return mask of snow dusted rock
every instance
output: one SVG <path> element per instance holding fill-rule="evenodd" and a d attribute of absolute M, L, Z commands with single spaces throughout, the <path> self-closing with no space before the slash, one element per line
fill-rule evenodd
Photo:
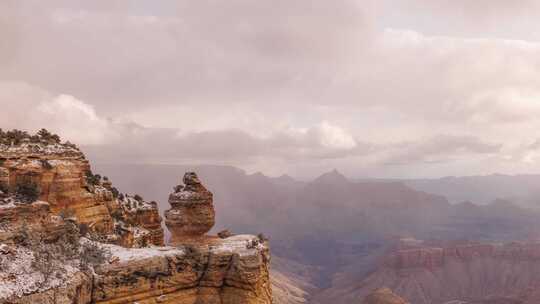
<path fill-rule="evenodd" d="M 268 271 L 269 263 L 269 250 L 266 243 L 259 243 L 254 248 L 248 245 L 259 240 L 256 236 L 240 235 L 223 240 L 216 237 L 196 246 L 158 247 L 138 249 L 129 249 L 111 245 L 107 245 L 118 262 L 97 268 L 94 283 L 93 299 L 97 304 L 150 303 L 208 303 L 231 304 L 270 304 L 272 300 Z"/>
<path fill-rule="evenodd" d="M 6 187 L 9 183 L 9 170 L 0 166 L 0 185 L 5 185 Z"/>
<path fill-rule="evenodd" d="M 13 253 L 13 249 L 9 246 L 6 244 L 0 244 L 0 254 L 4 254 L 4 255 Z"/>
<path fill-rule="evenodd" d="M 172 208 L 165 212 L 165 224 L 172 234 L 171 243 L 178 244 L 199 240 L 215 225 L 215 213 L 213 203 L 213 194 L 204 187 L 195 172 L 187 172 L 183 179 L 184 185 L 175 186 L 175 192 L 169 195 L 169 202 Z"/>
<path fill-rule="evenodd" d="M 58 218 L 51 215 L 48 203 L 39 201 L 29 204 L 19 202 L 11 198 L 0 200 L 0 242 L 7 244 L 15 244 L 25 240 L 21 240 L 21 230 L 33 231 L 40 233 L 44 233 L 49 240 L 53 240 L 63 233 L 65 228 L 65 223 Z"/>
<path fill-rule="evenodd" d="M 48 248 L 52 251 L 42 252 L 44 243 L 31 245 L 27 244 L 30 240 L 26 239 L 23 243 L 9 247 L 10 254 L 0 254 L 0 304 L 29 304 L 33 303 L 56 304 L 90 303 L 92 285 L 90 273 L 81 272 L 78 259 L 53 259 L 45 261 L 45 256 L 60 256 L 59 251 L 53 252 L 54 246 Z M 28 234 L 37 233 L 29 229 Z"/>
<path fill-rule="evenodd" d="M 224 230 L 223 230 L 219 232 L 218 233 L 218 237 L 224 239 L 228 238 L 229 237 L 233 236 L 232 232 L 230 230 L 226 229 Z"/>
<path fill-rule="evenodd" d="M 160 246 L 164 245 L 164 232 L 161 225 L 162 219 L 158 211 L 157 202 L 148 202 L 139 198 L 138 200 L 130 196 L 126 195 L 119 199 L 118 200 L 122 212 L 121 219 L 118 220 L 117 227 L 128 233 L 121 234 L 123 239 L 122 244 L 130 246 L 127 247 L 144 247 L 148 245 L 155 245 Z"/>
<path fill-rule="evenodd" d="M 269 273 L 270 256 L 267 241 L 263 238 L 245 235 L 230 236 L 224 239 L 204 235 L 213 227 L 215 220 L 212 194 L 201 183 L 195 173 L 186 173 L 182 185 L 176 187 L 169 200 L 172 208 L 166 212 L 166 223 L 173 235 L 172 240 L 176 247 L 156 247 L 152 245 L 163 245 L 163 230 L 156 202 L 147 202 L 137 196 L 121 195 L 107 179 L 102 181 L 90 172 L 90 165 L 82 153 L 74 145 L 51 142 L 33 142 L 26 140 L 17 145 L 0 143 L 0 184 L 6 185 L 9 191 L 0 196 L 0 304 L 28 304 L 32 303 L 55 304 L 140 304 L 171 303 L 188 304 L 200 303 L 219 304 L 271 304 L 272 300 Z M 36 184 L 39 190 L 39 200 L 30 203 L 18 200 L 13 191 L 21 180 Z M 93 242 L 89 248 L 105 249 L 111 253 L 95 262 L 96 255 L 84 253 L 85 238 L 79 238 L 83 233 L 110 244 Z M 77 250 L 66 250 L 66 244 L 80 244 Z M 54 266 L 54 271 L 47 272 L 48 266 Z M 72 253 L 64 257 L 63 252 Z"/>
<path fill-rule="evenodd" d="M 204 241 L 187 246 L 167 247 L 127 248 L 115 245 L 94 243 L 108 253 L 107 258 L 91 270 L 83 270 L 77 260 L 53 261 L 58 271 L 45 282 L 42 274 L 34 269 L 33 262 L 36 258 L 30 247 L 18 246 L 14 254 L 0 256 L 0 304 L 21 304 L 40 303 L 53 304 L 121 304 L 142 303 L 188 304 L 199 303 L 237 304 L 272 304 L 272 296 L 269 278 L 269 266 L 270 260 L 268 243 L 255 236 L 245 235 L 238 235 L 223 239 L 216 237 L 207 237 Z M 82 237 L 80 244 L 89 242 Z"/>
<path fill-rule="evenodd" d="M 69 209 L 73 211 L 81 223 L 91 226 L 93 230 L 103 234 L 113 234 L 113 222 L 106 205 L 112 200 L 112 196 L 97 196 L 87 190 L 86 173 L 90 170 L 90 166 L 82 152 L 75 148 L 59 144 L 39 144 L 23 143 L 16 146 L 0 145 L 0 158 L 4 160 L 1 166 L 6 173 L 0 173 L 0 179 L 5 179 L 7 174 L 7 184 L 10 190 L 14 190 L 20 181 L 27 180 L 37 185 L 39 189 L 39 199 L 48 202 L 53 213 L 58 214 L 64 210 Z"/>
<path fill-rule="evenodd" d="M 89 182 L 90 164 L 81 151 L 73 145 L 56 143 L 34 143 L 24 142 L 18 145 L 10 145 L 0 144 L 0 185 L 6 185 L 12 193 L 20 181 L 29 181 L 39 187 L 39 200 L 48 202 L 51 213 L 55 215 L 71 213 L 76 217 L 78 222 L 87 226 L 89 230 L 98 234 L 108 241 L 130 247 L 139 247 L 149 245 L 163 245 L 163 231 L 157 205 L 141 201 L 141 205 L 130 210 L 126 207 L 135 200 L 126 196 L 125 201 L 114 197 L 111 181 L 105 180 L 93 184 Z M 3 204 L 0 200 L 0 209 Z"/>

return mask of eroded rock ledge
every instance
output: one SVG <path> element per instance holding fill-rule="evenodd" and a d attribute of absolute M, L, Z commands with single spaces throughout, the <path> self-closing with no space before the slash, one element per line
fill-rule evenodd
<path fill-rule="evenodd" d="M 67 144 L 40 142 L 35 143 L 23 142 L 18 145 L 10 145 L 0 144 L 0 191 L 4 190 L 15 193 L 22 186 L 35 188 L 37 192 L 37 198 L 42 201 L 48 202 L 51 213 L 55 215 L 63 214 L 76 217 L 77 221 L 110 242 L 129 247 L 139 247 L 146 244 L 163 245 L 163 231 L 157 205 L 146 202 L 142 199 L 136 200 L 132 197 L 127 195 L 118 195 L 118 190 L 114 189 L 110 181 L 95 178 L 90 169 L 90 165 L 84 154 L 71 144 Z"/>
<path fill-rule="evenodd" d="M 514 242 L 505 244 L 499 243 L 489 243 L 485 244 L 479 243 L 464 244 L 441 247 L 435 247 L 429 246 L 414 248 L 400 249 L 386 256 L 384 263 L 385 265 L 396 269 L 419 268 L 424 268 L 431 269 L 444 266 L 449 261 L 461 261 L 466 262 L 478 258 L 486 258 L 501 259 L 513 261 L 540 261 L 540 242 Z"/>
<path fill-rule="evenodd" d="M 41 275 L 31 268 L 34 253 L 18 243 L 18 229 L 4 231 L 0 255 L 4 265 L 8 265 L 12 268 L 0 270 L 0 303 L 26 304 L 35 303 L 81 304 L 98 303 L 116 304 L 123 303 L 214 303 L 218 304 L 249 303 L 272 304 L 271 289 L 269 279 L 269 250 L 266 241 L 250 235 L 238 235 L 223 239 L 208 236 L 203 243 L 168 247 L 128 248 L 110 244 L 100 244 L 110 255 L 105 263 L 99 265 L 91 271 L 84 271 L 78 265 L 78 261 L 67 261 L 53 279 L 46 282 Z M 54 237 L 66 233 L 66 224 L 57 217 L 45 217 L 38 218 L 32 225 L 50 228 L 52 242 Z M 49 205 L 44 202 L 36 202 L 29 205 L 14 205 L 0 209 L 0 214 L 15 214 L 35 210 L 47 211 Z"/>
<path fill-rule="evenodd" d="M 118 258 L 117 262 L 99 267 L 96 271 L 93 282 L 93 302 L 107 304 L 120 303 L 217 303 L 240 303 L 271 303 L 271 294 L 268 277 L 269 253 L 268 246 L 255 237 L 247 235 L 240 235 L 225 239 L 213 239 L 198 247 L 186 246 L 153 248 L 149 249 L 127 249 L 114 246 L 112 251 L 114 256 Z"/>
<path fill-rule="evenodd" d="M 483 243 L 463 241 L 407 241 L 405 245 L 401 244 L 382 258 L 379 267 L 360 282 L 353 295 L 359 298 L 364 298 L 382 285 L 389 287 L 395 294 L 412 303 L 418 304 L 519 303 L 540 303 L 540 293 L 537 292 L 540 280 L 540 242 L 536 241 L 503 243 Z"/>

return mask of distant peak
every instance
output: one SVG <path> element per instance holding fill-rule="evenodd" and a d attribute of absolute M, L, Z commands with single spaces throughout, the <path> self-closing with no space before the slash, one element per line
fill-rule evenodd
<path fill-rule="evenodd" d="M 284 174 L 276 178 L 277 179 L 279 180 L 292 182 L 297 181 L 294 178 L 287 174 Z"/>
<path fill-rule="evenodd" d="M 327 172 L 325 173 L 320 176 L 313 181 L 316 183 L 345 183 L 350 181 L 341 173 L 336 169 L 331 170 L 333 171 Z"/>

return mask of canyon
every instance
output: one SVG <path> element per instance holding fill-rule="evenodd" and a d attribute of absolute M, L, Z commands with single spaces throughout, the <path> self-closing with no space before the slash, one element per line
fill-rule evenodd
<path fill-rule="evenodd" d="M 377 180 L 373 179 L 351 180 L 336 171 L 329 172 L 312 181 L 299 181 L 288 176 L 270 177 L 260 173 L 248 174 L 234 167 L 218 166 L 147 165 L 135 164 L 104 164 L 97 162 L 95 166 L 121 182 L 122 189 L 144 189 L 144 196 L 166 202 L 164 181 L 173 178 L 177 171 L 197 171 L 220 204 L 216 206 L 216 226 L 213 231 L 225 229 L 255 233 L 262 231 L 271 239 L 273 255 L 271 273 L 275 282 L 273 292 L 279 303 L 362 303 L 364 297 L 375 289 L 385 287 L 395 288 L 393 276 L 379 276 L 380 280 L 365 289 L 361 288 L 371 274 L 383 269 L 381 261 L 397 250 L 396 244 L 405 240 L 425 246 L 427 251 L 459 244 L 510 244 L 514 241 L 524 244 L 534 244 L 538 237 L 540 217 L 537 212 L 520 207 L 507 200 L 498 199 L 488 204 L 480 205 L 467 201 L 452 204 L 442 196 L 418 190 L 400 181 Z M 396 291 L 392 291 L 410 303 L 417 303 Z M 145 177 L 135 173 L 145 171 Z M 461 193 L 462 197 L 467 198 L 466 193 Z"/>
<path fill-rule="evenodd" d="M 214 166 L 191 167 L 173 166 L 92 164 L 93 169 L 108 176 L 93 174 L 88 158 L 74 145 L 37 137 L 0 145 L 0 281 L 0 303 L 214 303 L 338 304 L 342 303 L 487 304 L 531 304 L 538 300 L 537 286 L 540 281 L 540 245 L 537 241 L 540 216 L 500 198 L 487 205 L 477 205 L 471 202 L 451 203 L 442 196 L 416 190 L 401 182 L 371 180 L 351 181 L 336 171 L 331 171 L 310 182 L 297 181 L 287 176 L 272 178 L 259 173 L 249 175 L 235 168 Z M 273 243 L 271 259 L 268 238 Z M 121 193 L 121 188 L 135 194 Z"/>

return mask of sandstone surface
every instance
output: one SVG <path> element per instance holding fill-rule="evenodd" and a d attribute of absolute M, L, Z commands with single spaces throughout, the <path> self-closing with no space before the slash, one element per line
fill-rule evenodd
<path fill-rule="evenodd" d="M 196 242 L 200 241 L 204 236 L 215 225 L 215 213 L 213 203 L 213 194 L 206 189 L 194 172 L 187 172 L 183 179 L 183 185 L 179 185 L 175 187 L 175 191 L 169 197 L 169 202 L 172 208 L 165 212 L 165 223 L 171 234 L 171 243 L 175 244 L 195 241 Z"/>
<path fill-rule="evenodd" d="M 0 183 L 11 192 L 15 192 L 19 184 L 26 184 L 35 185 L 39 192 L 39 200 L 47 202 L 52 213 L 56 215 L 73 213 L 79 223 L 88 226 L 90 230 L 102 236 L 106 241 L 127 246 L 140 246 L 146 244 L 163 245 L 163 230 L 156 204 L 143 202 L 131 208 L 126 207 L 133 201 L 128 198 L 120 199 L 114 193 L 110 182 L 98 180 L 91 183 L 94 176 L 91 172 L 89 162 L 78 148 L 70 144 L 39 142 L 24 142 L 18 145 L 10 145 L 0 144 Z"/>

